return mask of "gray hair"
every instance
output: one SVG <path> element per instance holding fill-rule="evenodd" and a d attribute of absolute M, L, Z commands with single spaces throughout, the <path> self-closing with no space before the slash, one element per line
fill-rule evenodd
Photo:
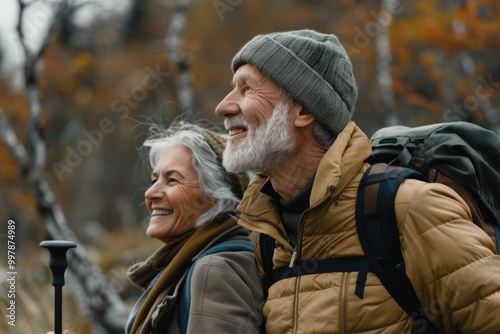
<path fill-rule="evenodd" d="M 325 150 L 328 150 L 336 139 L 336 136 L 322 124 L 316 120 L 315 120 L 313 129 L 313 133 L 314 137 L 318 140 Z M 281 89 L 281 94 L 283 101 L 289 108 L 288 111 L 293 105 L 294 98 L 284 89 L 280 87 Z"/>
<path fill-rule="evenodd" d="M 192 162 L 199 179 L 199 186 L 201 194 L 206 197 L 215 201 L 215 205 L 210 210 L 198 217 L 195 224 L 196 229 L 204 223 L 214 218 L 221 213 L 226 212 L 236 214 L 236 207 L 239 203 L 239 200 L 231 190 L 230 185 L 226 176 L 226 171 L 218 160 L 216 155 L 207 142 L 201 132 L 201 128 L 195 125 L 187 124 L 172 125 L 169 129 L 159 128 L 152 128 L 153 135 L 144 142 L 143 146 L 149 149 L 148 159 L 150 167 L 154 169 L 158 162 L 162 153 L 171 147 L 179 145 L 186 147 L 191 151 L 193 157 Z"/>
<path fill-rule="evenodd" d="M 322 124 L 316 120 L 314 123 L 313 133 L 316 139 L 321 143 L 325 150 L 328 150 L 336 139 L 336 136 Z"/>

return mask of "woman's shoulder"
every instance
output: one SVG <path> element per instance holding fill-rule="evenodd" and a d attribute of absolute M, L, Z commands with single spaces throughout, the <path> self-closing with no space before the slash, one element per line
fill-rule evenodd
<path fill-rule="evenodd" d="M 217 243 L 205 250 L 205 255 L 202 254 L 196 262 L 195 268 L 205 266 L 231 269 L 235 270 L 240 267 L 251 266 L 255 266 L 255 256 L 253 248 L 253 244 L 250 240 L 246 231 L 238 231 L 242 233 L 238 238 L 233 238 L 224 240 Z"/>
<path fill-rule="evenodd" d="M 248 235 L 248 231 L 239 226 L 235 226 L 233 231 L 230 235 L 231 237 L 222 240 L 210 246 L 197 260 L 193 269 L 193 278 L 198 275 L 210 276 L 210 279 L 218 279 L 219 275 L 223 279 L 229 275 L 235 275 L 239 277 L 244 277 L 250 279 L 259 279 L 257 268 L 255 261 L 255 256 L 253 244 Z"/>
<path fill-rule="evenodd" d="M 253 252 L 244 250 L 238 251 L 222 251 L 204 256 L 196 262 L 190 284 L 191 291 L 197 291 L 191 294 L 190 320 L 198 330 L 205 332 L 233 332 L 244 331 L 250 333 L 257 333 L 260 327 L 259 318 L 261 306 L 264 300 L 264 294 L 260 278 L 258 274 Z"/>

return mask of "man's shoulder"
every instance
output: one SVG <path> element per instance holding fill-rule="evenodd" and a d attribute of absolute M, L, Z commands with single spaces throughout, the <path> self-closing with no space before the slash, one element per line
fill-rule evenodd
<path fill-rule="evenodd" d="M 470 210 L 462 198 L 453 190 L 444 184 L 424 182 L 419 180 L 409 179 L 403 182 L 400 187 L 396 196 L 394 207 L 398 221 L 403 222 L 414 220 L 424 228 L 430 228 L 439 224 L 443 224 L 453 220 L 461 219 L 472 221 Z M 425 227 L 426 223 L 430 225 Z"/>
<path fill-rule="evenodd" d="M 441 183 L 427 182 L 415 179 L 406 179 L 401 185 L 396 196 L 396 203 L 401 204 L 408 203 L 413 205 L 417 205 L 431 201 L 438 199 L 441 200 L 437 204 L 441 201 L 450 202 L 459 202 L 465 204 L 462 198 L 451 188 Z"/>

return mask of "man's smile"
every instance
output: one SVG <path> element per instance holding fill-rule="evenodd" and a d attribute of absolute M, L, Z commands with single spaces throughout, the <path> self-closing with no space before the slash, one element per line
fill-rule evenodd
<path fill-rule="evenodd" d="M 230 129 L 229 130 L 229 136 L 234 136 L 243 132 L 246 132 L 247 130 L 246 128 L 240 127 L 235 127 Z"/>

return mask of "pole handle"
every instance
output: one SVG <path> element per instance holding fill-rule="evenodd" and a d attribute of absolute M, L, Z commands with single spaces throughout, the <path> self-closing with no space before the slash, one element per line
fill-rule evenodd
<path fill-rule="evenodd" d="M 50 257 L 49 266 L 52 272 L 52 284 L 55 288 L 54 302 L 54 320 L 55 334 L 62 334 L 62 286 L 64 286 L 64 275 L 67 265 L 66 253 L 69 249 L 77 247 L 74 242 L 61 240 L 52 240 L 50 241 L 42 241 L 39 246 L 46 248 L 50 251 Z"/>
<path fill-rule="evenodd" d="M 54 286 L 62 286 L 65 284 L 64 277 L 64 273 L 67 267 L 67 263 L 66 252 L 72 248 L 76 248 L 76 244 L 72 241 L 56 240 L 52 240 L 48 241 L 42 241 L 39 246 L 46 248 L 50 251 L 50 259 L 49 266 L 52 272 L 53 277 L 52 284 Z"/>

